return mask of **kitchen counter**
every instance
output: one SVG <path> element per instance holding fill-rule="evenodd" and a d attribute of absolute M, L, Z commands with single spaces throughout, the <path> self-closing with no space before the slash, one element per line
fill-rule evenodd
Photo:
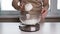
<path fill-rule="evenodd" d="M 1 30 L 0 29 L 1 34 L 60 34 L 60 22 L 46 22 L 42 24 L 41 22 L 40 29 L 40 30 L 36 32 L 24 32 L 20 30 L 19 29 L 18 25 L 19 27 L 19 23 L 13 22 L 0 22 L 0 26 Z"/>

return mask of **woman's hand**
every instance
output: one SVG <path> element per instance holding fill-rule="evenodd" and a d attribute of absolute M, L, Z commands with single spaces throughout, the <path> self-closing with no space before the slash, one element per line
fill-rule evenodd
<path fill-rule="evenodd" d="M 41 12 L 42 16 L 41 14 L 41 23 L 44 23 L 46 17 L 48 12 L 48 9 L 44 8 L 43 8 Z"/>
<path fill-rule="evenodd" d="M 47 16 L 48 10 L 49 9 L 43 8 L 41 14 L 42 14 L 42 18 L 45 18 Z"/>

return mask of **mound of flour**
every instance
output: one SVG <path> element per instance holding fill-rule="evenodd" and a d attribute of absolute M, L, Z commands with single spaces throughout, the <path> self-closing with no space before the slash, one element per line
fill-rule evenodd
<path fill-rule="evenodd" d="M 37 23 L 39 23 L 40 20 L 35 19 L 32 19 L 28 20 L 22 21 L 23 24 L 34 25 Z"/>

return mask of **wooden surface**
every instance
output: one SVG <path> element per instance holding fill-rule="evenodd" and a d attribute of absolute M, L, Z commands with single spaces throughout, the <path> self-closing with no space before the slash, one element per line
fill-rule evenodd
<path fill-rule="evenodd" d="M 0 18 L 0 22 L 20 22 L 19 18 Z M 47 18 L 46 17 L 45 22 L 60 22 L 60 18 Z"/>
<path fill-rule="evenodd" d="M 18 27 L 19 25 L 19 23 L 15 22 L 7 22 L 9 23 L 5 22 L 0 22 L 0 26 L 1 30 L 0 29 L 1 34 L 60 34 L 60 22 L 53 22 L 55 23 L 51 22 L 45 22 L 45 23 L 40 25 L 40 30 L 36 32 L 24 32 L 20 31 Z"/>

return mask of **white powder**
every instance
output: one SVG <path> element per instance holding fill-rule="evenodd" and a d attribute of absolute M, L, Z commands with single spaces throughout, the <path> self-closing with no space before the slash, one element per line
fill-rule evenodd
<path fill-rule="evenodd" d="M 32 19 L 28 20 L 22 21 L 23 24 L 34 25 L 37 23 L 39 23 L 40 20 L 35 19 Z"/>
<path fill-rule="evenodd" d="M 32 10 L 33 7 L 31 3 L 29 3 L 25 5 L 25 11 L 29 11 Z"/>

